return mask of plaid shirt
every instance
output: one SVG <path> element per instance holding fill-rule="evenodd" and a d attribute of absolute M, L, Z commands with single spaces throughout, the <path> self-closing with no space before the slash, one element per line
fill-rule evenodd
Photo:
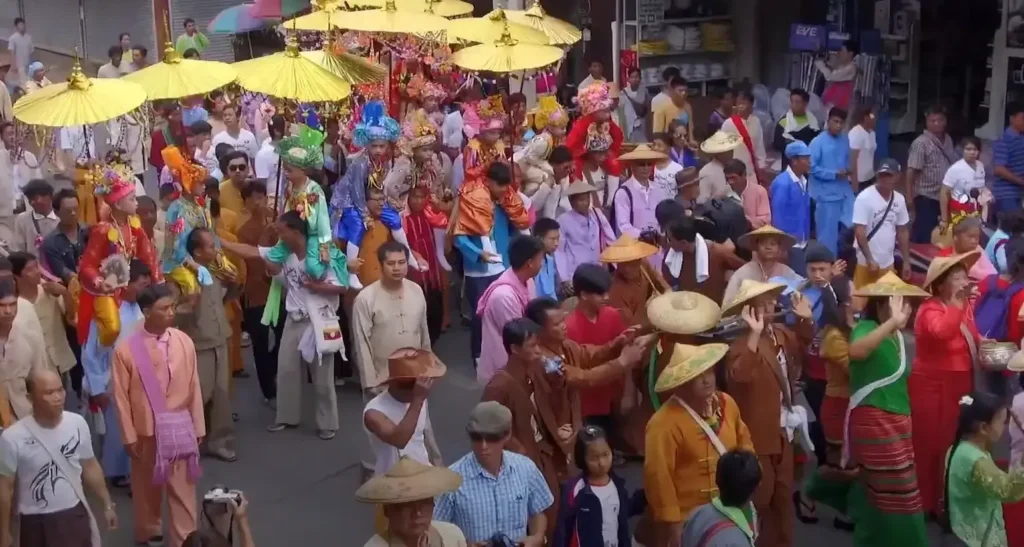
<path fill-rule="evenodd" d="M 530 517 L 544 511 L 553 504 L 554 498 L 538 468 L 528 457 L 504 450 L 502 465 L 496 478 L 481 467 L 473 453 L 467 454 L 450 466 L 451 470 L 459 474 L 463 480 L 460 489 L 437 497 L 433 520 L 449 522 L 459 527 L 463 532 L 469 544 L 489 541 L 493 536 L 503 534 L 514 542 L 527 536 L 527 522 Z"/>
<path fill-rule="evenodd" d="M 948 168 L 960 158 L 949 135 L 944 135 L 944 139 L 940 146 L 938 138 L 926 131 L 914 140 L 911 146 L 907 163 L 907 167 L 921 172 L 917 180 L 915 195 L 919 195 L 938 200 L 943 179 Z"/>

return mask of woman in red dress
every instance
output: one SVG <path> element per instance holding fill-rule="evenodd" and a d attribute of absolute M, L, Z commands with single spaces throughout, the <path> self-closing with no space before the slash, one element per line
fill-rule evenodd
<path fill-rule="evenodd" d="M 916 351 L 908 383 L 913 435 L 912 439 L 918 480 L 926 514 L 937 515 L 942 506 L 940 500 L 943 490 L 945 456 L 954 439 L 955 431 L 949 426 L 959 418 L 959 398 L 972 392 L 975 382 L 972 354 L 981 341 L 968 299 L 970 295 L 969 270 L 979 258 L 980 251 L 975 250 L 967 253 L 933 259 L 923 287 L 934 295 L 923 303 L 918 311 L 915 323 Z"/>

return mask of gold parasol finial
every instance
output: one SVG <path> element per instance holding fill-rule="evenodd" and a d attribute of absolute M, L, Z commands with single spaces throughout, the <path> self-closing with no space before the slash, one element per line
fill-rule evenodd
<path fill-rule="evenodd" d="M 494 10 L 488 14 L 488 18 L 493 21 L 507 21 L 507 18 L 503 9 L 498 8 Z"/>
<path fill-rule="evenodd" d="M 545 11 L 541 5 L 540 0 L 533 0 L 533 1 L 529 9 L 526 10 L 526 15 L 532 17 L 543 18 L 547 15 Z"/>
<path fill-rule="evenodd" d="M 298 41 L 294 33 L 289 33 L 286 39 L 285 57 L 296 58 L 300 57 L 300 51 Z"/>
<path fill-rule="evenodd" d="M 441 1 L 439 0 L 426 0 L 426 6 L 425 13 L 434 14 L 434 9 L 433 7 L 434 3 Z"/>
<path fill-rule="evenodd" d="M 386 0 L 385 5 L 383 11 L 390 12 L 396 12 L 397 10 L 396 4 L 395 0 Z"/>
<path fill-rule="evenodd" d="M 167 32 L 167 39 L 164 43 L 163 58 L 163 62 L 169 64 L 179 64 L 182 60 L 182 55 L 176 51 L 175 46 L 170 42 L 171 30 L 166 10 L 163 14 L 164 25 Z"/>
<path fill-rule="evenodd" d="M 504 13 L 502 10 L 501 16 L 504 23 L 502 32 L 499 38 L 495 41 L 495 45 L 504 46 L 513 46 L 518 44 L 519 42 L 511 36 L 508 21 L 504 19 Z"/>
<path fill-rule="evenodd" d="M 89 89 L 92 84 L 88 77 L 83 73 L 81 65 L 77 46 L 74 49 L 74 59 L 70 74 L 68 78 L 68 88 L 83 91 Z"/>

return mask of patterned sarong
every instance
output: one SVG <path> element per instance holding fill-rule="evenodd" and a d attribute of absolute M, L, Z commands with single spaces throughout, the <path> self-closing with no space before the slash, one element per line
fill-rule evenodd
<path fill-rule="evenodd" d="M 913 446 L 911 440 L 911 416 L 896 415 L 867 405 L 853 409 L 850 422 L 851 455 L 860 468 L 860 476 L 866 490 L 867 501 L 884 513 L 909 514 L 921 512 L 923 507 L 916 475 Z"/>

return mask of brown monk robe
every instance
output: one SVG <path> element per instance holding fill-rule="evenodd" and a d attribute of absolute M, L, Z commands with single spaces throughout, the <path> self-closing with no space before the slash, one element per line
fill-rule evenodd
<path fill-rule="evenodd" d="M 735 297 L 723 310 L 723 315 L 731 315 L 739 311 L 749 330 L 732 343 L 727 358 L 727 374 L 728 392 L 734 398 L 747 425 L 762 469 L 762 480 L 755 492 L 753 501 L 761 524 L 761 531 L 756 543 L 758 547 L 789 547 L 793 540 L 794 517 L 791 499 L 794 476 L 794 458 L 792 442 L 786 429 L 780 427 L 785 412 L 787 425 L 793 426 L 801 414 L 791 414 L 803 358 L 813 335 L 812 311 L 807 300 L 794 293 L 793 310 L 799 320 L 794 331 L 779 323 L 772 324 L 770 317 L 775 308 L 775 299 L 786 287 L 782 284 L 743 280 Z M 796 424 L 793 435 L 800 435 Z"/>
<path fill-rule="evenodd" d="M 653 296 L 671 290 L 660 274 L 645 261 L 637 260 L 616 264 L 608 295 L 608 304 L 619 311 L 622 316 L 624 323 L 628 326 L 638 325 L 644 327 L 649 327 L 646 314 L 646 306 L 649 299 Z"/>
<path fill-rule="evenodd" d="M 506 449 L 525 455 L 537 464 L 555 498 L 555 503 L 546 512 L 551 523 L 557 517 L 561 486 L 568 478 L 576 435 L 582 423 L 579 390 L 607 384 L 621 378 L 640 362 L 643 347 L 651 338 L 640 338 L 627 345 L 633 333 L 628 331 L 605 346 L 581 345 L 565 338 L 564 321 L 566 314 L 553 299 L 539 298 L 531 302 L 525 313 L 545 322 L 539 329 L 534 319 L 522 318 L 511 321 L 503 329 L 503 341 L 509 352 L 508 364 L 492 378 L 485 389 L 482 400 L 499 402 L 510 409 L 513 417 L 511 437 Z"/>

